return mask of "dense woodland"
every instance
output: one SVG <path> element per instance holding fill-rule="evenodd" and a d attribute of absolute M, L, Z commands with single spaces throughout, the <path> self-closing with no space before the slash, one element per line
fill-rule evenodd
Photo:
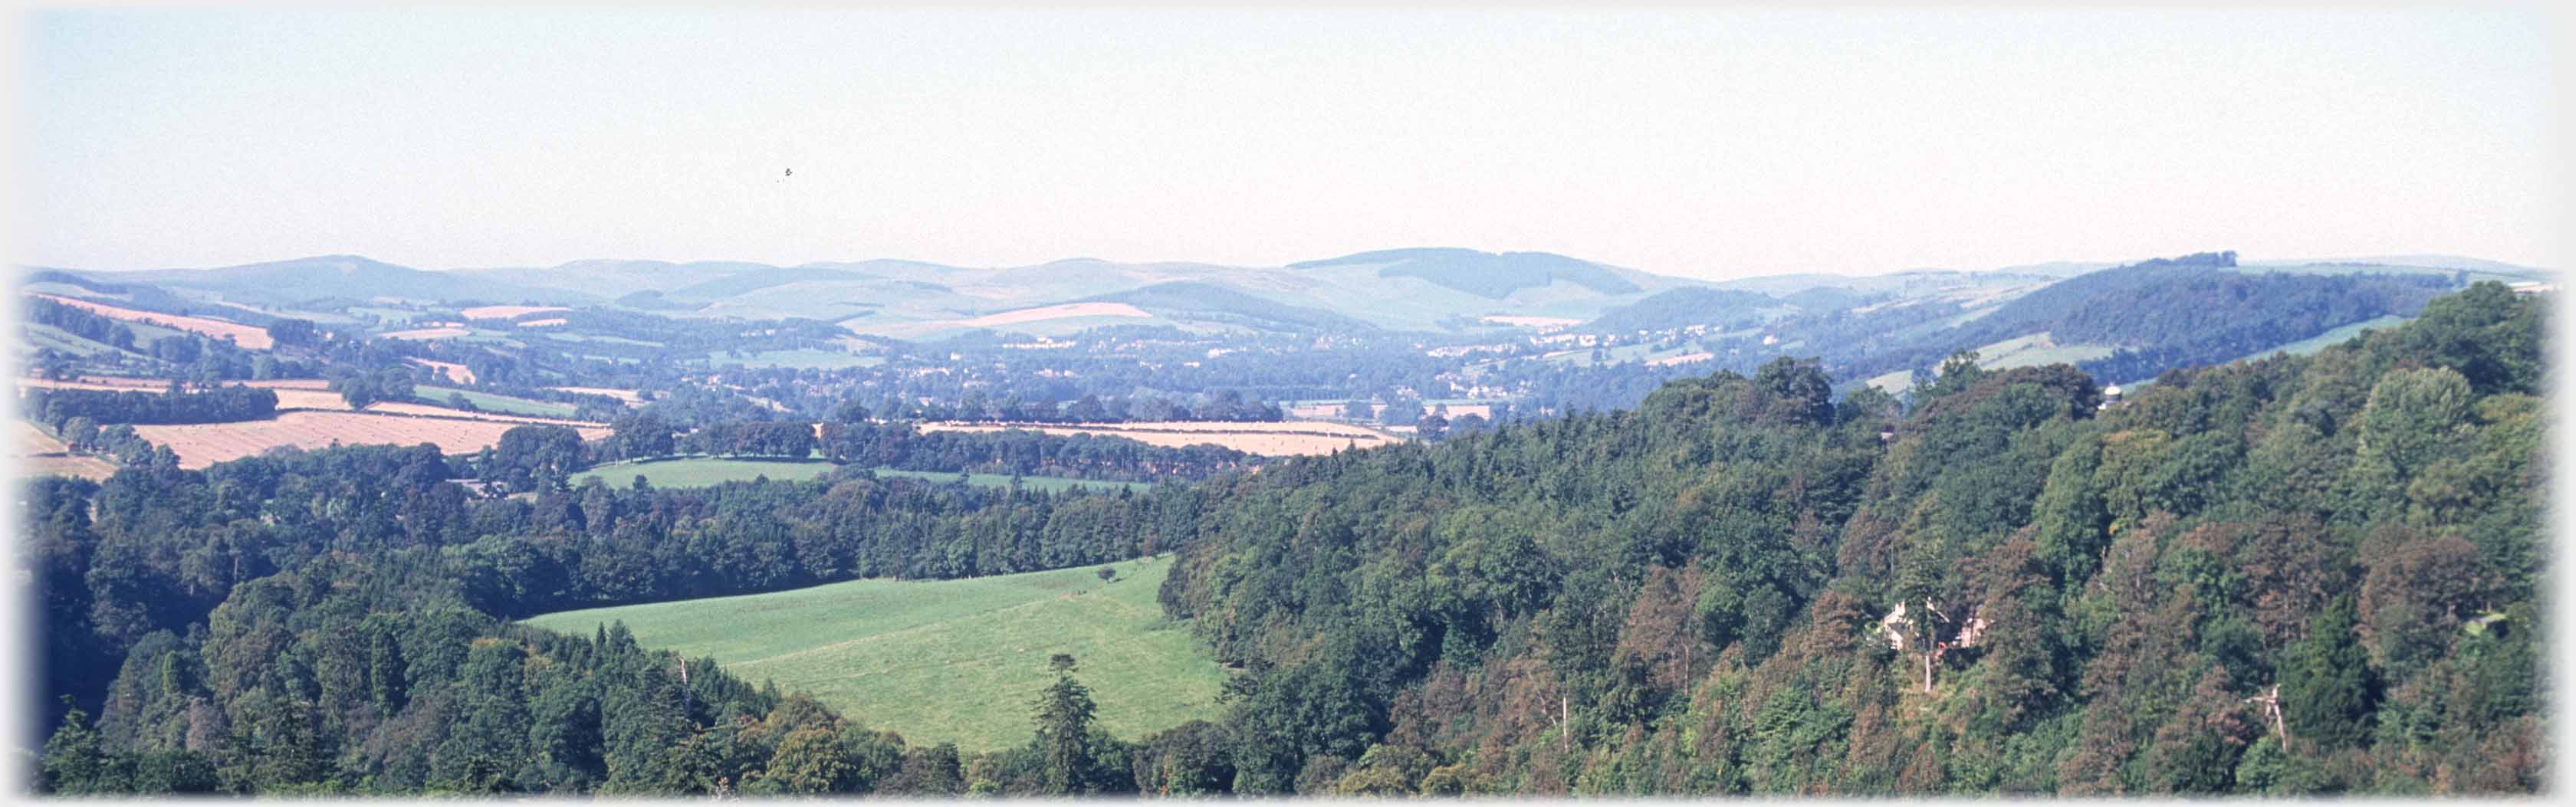
<path fill-rule="evenodd" d="M 162 392 L 29 388 L 22 399 L 24 416 L 60 431 L 74 418 L 86 418 L 94 424 L 196 424 L 261 419 L 274 415 L 278 398 L 273 390 L 237 385 L 226 385 L 191 393 L 175 389 Z"/>
<path fill-rule="evenodd" d="M 1809 366 L 1668 384 L 1636 411 L 1529 424 L 1427 450 L 1413 445 L 1269 468 L 1218 498 L 1164 596 L 1224 660 L 1253 669 L 1225 723 L 1235 793 L 2321 793 L 2530 792 L 2542 771 L 2539 621 L 2543 411 L 2538 304 L 2490 283 L 2427 305 L 2422 321 L 2317 355 L 2166 374 L 2150 393 L 2101 412 L 2093 380 L 2062 366 L 1986 373 L 1955 362 L 1902 418 L 1866 392 L 1830 405 Z"/>
<path fill-rule="evenodd" d="M 2095 379 L 2066 366 L 1988 372 L 1954 361 L 1907 406 L 1868 390 L 1837 399 L 1817 364 L 1787 360 L 1663 385 L 1637 407 L 1315 458 L 1145 492 L 1044 494 L 870 479 L 863 472 L 675 491 L 590 486 L 520 499 L 473 500 L 435 448 L 359 447 L 240 460 L 201 471 L 130 467 L 105 482 L 38 479 L 22 494 L 23 561 L 41 589 L 48 732 L 38 785 L 53 792 L 1147 793 L 1837 793 L 2532 793 L 2544 765 L 2539 608 L 2543 412 L 2539 301 L 2487 284 L 2427 304 L 2419 321 L 2316 354 L 2165 374 L 2149 392 L 2103 410 Z M 1218 718 L 1130 739 L 1098 731 L 1073 658 L 1031 705 L 1028 745 L 989 755 L 907 743 L 812 702 L 638 647 L 616 627 L 565 638 L 501 621 L 556 608 L 767 590 L 862 576 L 945 577 L 1081 565 L 1172 549 L 1183 553 L 1162 598 L 1221 661 L 1242 666 Z"/>

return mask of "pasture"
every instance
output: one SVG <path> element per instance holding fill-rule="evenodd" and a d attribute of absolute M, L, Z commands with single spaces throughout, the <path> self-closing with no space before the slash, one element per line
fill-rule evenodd
<path fill-rule="evenodd" d="M 2387 315 L 2365 321 L 2347 324 L 2309 338 L 2293 342 L 2245 356 L 2241 360 L 2254 360 L 2280 354 L 2297 355 L 2309 355 L 2359 336 L 2365 330 L 2382 330 L 2394 328 L 2411 321 L 2410 317 Z"/>
<path fill-rule="evenodd" d="M 2110 345 L 2058 345 L 2050 334 L 2044 332 L 2005 340 L 1976 348 L 1980 366 L 1989 370 L 2001 370 L 2063 363 L 2072 364 L 2109 357 L 2117 350 Z"/>
<path fill-rule="evenodd" d="M 445 407 L 451 395 L 459 396 L 484 412 L 538 417 L 569 418 L 578 410 L 574 405 L 556 402 L 535 400 L 475 391 L 436 386 L 415 386 L 415 398 L 423 402 Z"/>
<path fill-rule="evenodd" d="M 638 461 L 626 461 L 599 465 L 574 477 L 570 484 L 580 487 L 593 477 L 612 487 L 628 487 L 635 476 L 642 475 L 651 486 L 659 488 L 705 487 L 732 481 L 749 481 L 762 477 L 777 480 L 803 480 L 816 478 L 839 466 L 822 460 L 789 460 L 731 459 L 707 457 L 683 457 Z"/>
<path fill-rule="evenodd" d="M 621 620 L 644 646 L 713 659 L 748 681 L 774 681 L 783 691 L 806 691 L 868 728 L 897 731 L 913 746 L 954 740 L 964 751 L 995 750 L 1027 742 L 1032 736 L 1030 703 L 1053 680 L 1045 665 L 1053 653 L 1071 653 L 1079 662 L 1077 677 L 1093 691 L 1100 726 L 1129 740 L 1194 719 L 1218 717 L 1217 694 L 1226 674 L 1179 625 L 1167 622 L 1155 597 L 1173 562 L 1168 556 L 1113 564 L 1118 579 L 1103 583 L 1095 566 L 952 581 L 858 580 L 786 592 L 561 612 L 529 618 L 527 625 L 586 635 L 602 624 Z"/>

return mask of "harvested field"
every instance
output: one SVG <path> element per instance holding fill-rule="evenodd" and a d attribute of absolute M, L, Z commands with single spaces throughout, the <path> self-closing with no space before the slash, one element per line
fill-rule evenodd
<path fill-rule="evenodd" d="M 323 390 L 299 389 L 277 389 L 272 390 L 277 396 L 277 406 L 281 409 L 302 409 L 347 410 L 348 406 L 340 394 Z"/>
<path fill-rule="evenodd" d="M 463 309 L 460 313 L 468 320 L 487 319 L 513 319 L 523 315 L 535 313 L 569 311 L 567 307 L 551 306 L 494 305 Z"/>
<path fill-rule="evenodd" d="M 470 331 L 460 327 L 432 327 L 418 329 L 389 332 L 378 335 L 384 338 L 418 340 L 449 338 L 469 335 Z"/>
<path fill-rule="evenodd" d="M 136 434 L 156 444 L 166 445 L 179 455 L 182 468 L 203 468 L 215 463 L 255 455 L 281 445 L 312 449 L 340 445 L 433 443 L 449 454 L 469 453 L 496 444 L 505 430 L 526 424 L 530 419 L 472 419 L 452 411 L 421 407 L 439 412 L 445 417 L 413 417 L 373 412 L 300 411 L 284 413 L 268 420 L 212 424 L 135 426 Z M 585 439 L 599 439 L 611 433 L 604 427 L 586 425 L 578 429 Z"/>
<path fill-rule="evenodd" d="M 31 478 L 49 475 L 104 479 L 114 474 L 115 464 L 95 457 L 71 455 L 65 445 L 31 422 L 19 419 L 11 430 L 10 457 L 14 460 L 17 478 Z"/>
<path fill-rule="evenodd" d="M 1023 429 L 1054 435 L 1090 434 L 1129 438 L 1152 445 L 1170 447 L 1213 444 L 1264 456 L 1285 456 L 1326 454 L 1352 447 L 1367 448 L 1400 441 L 1384 431 L 1346 424 L 1320 421 L 1246 422 L 1193 422 L 1167 421 L 1112 424 L 1017 424 L 934 422 L 919 424 L 920 430 L 982 432 Z"/>
<path fill-rule="evenodd" d="M 321 379 L 283 379 L 241 382 L 250 386 L 273 389 L 289 389 L 328 390 L 329 381 Z"/>
<path fill-rule="evenodd" d="M 12 430 L 11 452 L 16 456 L 31 456 L 64 452 L 68 450 L 64 444 L 34 424 L 25 420 L 17 420 Z"/>
<path fill-rule="evenodd" d="M 114 464 L 95 457 L 56 454 L 15 458 L 20 478 L 31 478 L 44 476 L 64 476 L 103 480 L 113 475 L 117 468 Z"/>
<path fill-rule="evenodd" d="M 1665 366 L 1685 364 L 1705 361 L 1713 358 L 1713 354 L 1706 352 L 1694 352 L 1650 360 L 1645 363 L 1649 366 Z"/>
<path fill-rule="evenodd" d="M 1151 318 L 1150 313 L 1124 303 L 1066 303 L 998 313 L 952 323 L 967 327 L 990 327 L 1073 317 L 1096 316 Z"/>
<path fill-rule="evenodd" d="M 228 338 L 241 347 L 251 349 L 271 349 L 274 342 L 264 329 L 232 322 L 199 317 L 175 315 L 124 308 L 49 294 L 33 294 L 62 304 L 86 310 L 115 319 L 152 324 L 199 334 L 220 340 Z"/>
<path fill-rule="evenodd" d="M 517 323 L 519 327 L 547 327 L 558 326 L 566 324 L 567 320 L 563 318 L 549 318 L 547 319 L 530 320 Z"/>
<path fill-rule="evenodd" d="M 470 385 L 475 383 L 475 377 L 470 368 L 465 365 L 458 363 L 413 358 L 412 362 L 435 370 L 449 381 Z"/>
<path fill-rule="evenodd" d="M 152 392 L 157 393 L 166 389 L 166 382 L 146 384 L 132 384 L 95 380 L 86 378 L 73 381 L 63 381 L 48 379 L 23 377 L 16 379 L 16 383 L 22 387 L 34 388 L 91 390 L 124 392 L 129 391 Z"/>

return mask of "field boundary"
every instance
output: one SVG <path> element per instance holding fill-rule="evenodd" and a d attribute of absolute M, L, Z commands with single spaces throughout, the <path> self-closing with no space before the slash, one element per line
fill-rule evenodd
<path fill-rule="evenodd" d="M 374 409 L 335 409 L 315 407 L 291 407 L 281 406 L 273 410 L 279 414 L 294 412 L 322 412 L 408 418 L 471 421 L 517 423 L 527 425 L 556 425 L 580 428 L 608 428 L 608 424 L 589 421 L 545 418 L 536 416 L 498 415 L 479 416 L 467 414 L 450 415 L 419 412 L 390 411 Z M 222 422 L 249 422 L 274 419 L 273 417 L 240 421 L 217 421 Z"/>

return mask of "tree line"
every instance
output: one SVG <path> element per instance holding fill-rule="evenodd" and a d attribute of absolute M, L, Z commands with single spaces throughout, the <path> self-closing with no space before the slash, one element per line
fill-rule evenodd
<path fill-rule="evenodd" d="M 175 388 L 161 393 L 80 389 L 28 388 L 23 392 L 22 407 L 28 417 L 58 429 L 74 418 L 86 418 L 95 424 L 202 424 L 264 419 L 274 416 L 278 396 L 271 390 L 240 385 L 225 385 L 194 392 L 179 391 Z"/>

